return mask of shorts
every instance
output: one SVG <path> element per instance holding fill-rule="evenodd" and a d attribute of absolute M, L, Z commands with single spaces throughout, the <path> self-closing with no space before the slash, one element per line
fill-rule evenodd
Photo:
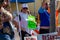
<path fill-rule="evenodd" d="M 44 34 L 49 33 L 49 29 L 41 29 L 39 30 L 40 34 Z"/>
<path fill-rule="evenodd" d="M 22 40 L 24 40 L 24 37 L 26 37 L 28 36 L 26 35 L 31 36 L 30 34 L 25 31 L 21 30 L 21 35 L 22 33 L 21 37 L 22 35 Z"/>

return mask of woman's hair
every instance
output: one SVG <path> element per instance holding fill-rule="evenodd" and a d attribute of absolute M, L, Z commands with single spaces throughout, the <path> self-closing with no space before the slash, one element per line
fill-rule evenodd
<path fill-rule="evenodd" d="M 46 10 L 48 10 L 48 5 L 49 4 L 45 3 L 46 7 Z"/>
<path fill-rule="evenodd" d="M 58 12 L 60 12 L 60 8 L 59 7 Z"/>
<path fill-rule="evenodd" d="M 5 0 L 0 0 L 0 6 L 4 1 Z"/>
<path fill-rule="evenodd" d="M 22 8 L 21 11 L 22 13 Z"/>

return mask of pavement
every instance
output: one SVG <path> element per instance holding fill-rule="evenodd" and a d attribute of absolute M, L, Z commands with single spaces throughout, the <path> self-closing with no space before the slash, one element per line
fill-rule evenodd
<path fill-rule="evenodd" d="M 14 39 L 16 40 L 20 40 L 20 38 L 18 34 L 17 30 L 15 30 L 15 34 Z"/>

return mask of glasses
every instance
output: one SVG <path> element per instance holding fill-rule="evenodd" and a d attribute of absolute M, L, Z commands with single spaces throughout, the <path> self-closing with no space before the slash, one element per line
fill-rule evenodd
<path fill-rule="evenodd" d="M 22 8 L 25 9 L 29 9 L 27 8 Z"/>

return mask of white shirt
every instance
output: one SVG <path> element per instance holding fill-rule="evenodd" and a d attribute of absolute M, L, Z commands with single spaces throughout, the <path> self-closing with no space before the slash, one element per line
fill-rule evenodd
<path fill-rule="evenodd" d="M 20 13 L 21 19 L 20 26 L 21 26 L 26 29 L 27 32 L 27 24 L 28 14 L 22 13 L 23 12 Z"/>
<path fill-rule="evenodd" d="M 27 33 L 31 34 L 31 30 L 29 29 L 28 29 L 27 25 L 28 27 L 28 22 L 27 21 L 28 17 L 28 13 L 19 12 L 19 14 L 21 17 L 20 26 L 23 28 L 25 28 Z M 19 16 L 17 16 L 17 18 L 16 16 L 14 20 L 19 23 L 19 19 L 18 21 Z"/>

